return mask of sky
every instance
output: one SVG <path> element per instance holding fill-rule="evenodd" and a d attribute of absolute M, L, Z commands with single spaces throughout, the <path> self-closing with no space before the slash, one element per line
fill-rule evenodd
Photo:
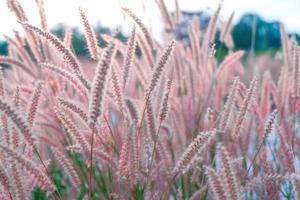
<path fill-rule="evenodd" d="M 162 25 L 160 18 L 160 14 L 154 0 L 44 0 L 47 18 L 49 26 L 52 27 L 59 23 L 63 23 L 68 25 L 81 27 L 80 19 L 78 9 L 80 7 L 85 10 L 90 21 L 94 25 L 100 22 L 105 26 L 115 28 L 121 26 L 125 32 L 129 32 L 132 27 L 132 20 L 123 16 L 120 10 L 121 6 L 126 7 L 133 11 L 149 28 L 157 38 L 160 37 Z M 296 32 L 300 33 L 300 0 L 223 0 L 223 4 L 221 14 L 222 19 L 228 18 L 231 13 L 235 11 L 235 21 L 239 20 L 242 15 L 247 12 L 254 12 L 260 15 L 266 20 L 272 21 L 277 20 L 284 22 L 286 29 L 290 32 Z M 20 26 L 16 21 L 15 16 L 7 9 L 6 0 L 0 0 L 0 38 L 4 34 L 11 35 L 14 30 L 21 30 Z M 221 0 L 178 0 L 180 6 L 182 10 L 193 11 L 205 10 L 212 13 L 217 7 Z M 31 23 L 38 26 L 40 23 L 37 9 L 35 4 L 35 0 L 19 0 L 28 16 Z M 165 0 L 166 5 L 170 10 L 174 10 L 174 0 Z"/>

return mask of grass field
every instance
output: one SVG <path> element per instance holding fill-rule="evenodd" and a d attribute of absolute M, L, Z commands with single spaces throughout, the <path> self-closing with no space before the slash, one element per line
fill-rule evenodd
<path fill-rule="evenodd" d="M 287 34 L 282 23 L 280 27 L 282 49 L 249 57 L 249 52 L 235 49 L 231 34 L 232 18 L 221 19 L 221 5 L 213 14 L 206 30 L 200 30 L 198 18 L 191 20 L 188 27 L 189 45 L 175 39 L 174 32 L 182 19 L 179 6 L 172 13 L 167 10 L 163 0 L 156 1 L 164 23 L 163 43 L 158 43 L 137 15 L 127 8 L 122 8 L 123 15 L 133 22 L 132 30 L 126 43 L 120 41 L 116 38 L 117 30 L 110 35 L 106 34 L 97 35 L 89 22 L 88 13 L 79 8 L 89 59 L 78 58 L 72 50 L 72 31 L 66 32 L 62 40 L 49 31 L 43 0 L 36 0 L 41 21 L 39 26 L 32 25 L 18 0 L 7 0 L 8 7 L 24 30 L 24 34 L 17 32 L 12 36 L 5 36 L 8 46 L 8 56 L 0 55 L 0 63 L 8 67 L 1 70 L 0 83 L 0 138 L 0 199 L 6 200 L 43 199 L 139 199 L 188 199 L 192 200 L 284 199 L 300 199 L 300 137 L 299 133 L 300 87 L 300 48 L 295 39 Z M 229 50 L 225 55 L 215 45 L 216 40 Z M 99 38 L 107 42 L 107 47 L 99 47 Z"/>

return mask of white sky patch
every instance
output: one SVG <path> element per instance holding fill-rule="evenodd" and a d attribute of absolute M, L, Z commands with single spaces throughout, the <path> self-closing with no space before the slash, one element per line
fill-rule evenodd
<path fill-rule="evenodd" d="M 86 11 L 88 17 L 92 24 L 100 23 L 106 26 L 113 28 L 120 26 L 127 34 L 131 29 L 133 24 L 131 18 L 124 19 L 120 9 L 120 4 L 132 10 L 152 31 L 156 38 L 160 37 L 162 27 L 162 23 L 159 15 L 159 11 L 154 0 L 44 0 L 47 18 L 49 26 L 52 27 L 59 23 L 63 23 L 69 26 L 73 26 L 82 27 L 80 21 L 78 9 L 80 7 Z M 267 20 L 278 20 L 284 22 L 288 31 L 293 32 L 300 32 L 300 0 L 224 0 L 221 15 L 224 19 L 228 18 L 231 12 L 235 11 L 235 23 L 245 12 L 254 12 L 260 15 Z M 4 34 L 10 35 L 13 30 L 22 30 L 20 25 L 17 23 L 13 14 L 9 12 L 6 4 L 6 0 L 0 0 L 0 37 Z M 178 0 L 181 8 L 186 11 L 194 11 L 205 10 L 213 12 L 217 7 L 221 0 Z M 32 24 L 39 25 L 39 18 L 37 9 L 35 4 L 35 0 L 19 0 L 27 14 Z M 167 6 L 170 10 L 174 10 L 174 0 L 165 0 Z M 144 3 L 145 11 L 143 7 Z"/>

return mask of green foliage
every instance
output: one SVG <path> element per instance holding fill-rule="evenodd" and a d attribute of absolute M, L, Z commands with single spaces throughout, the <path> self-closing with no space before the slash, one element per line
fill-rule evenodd
<path fill-rule="evenodd" d="M 218 41 L 216 43 L 216 47 L 215 47 L 217 50 L 215 56 L 215 58 L 219 63 L 223 61 L 226 56 L 228 55 L 229 51 L 229 50 L 224 43 L 222 43 Z"/>
<path fill-rule="evenodd" d="M 32 200 L 47 200 L 46 193 L 43 191 L 38 187 L 37 188 L 36 187 L 32 193 Z"/>
<path fill-rule="evenodd" d="M 57 26 L 53 28 L 51 32 L 55 35 L 61 39 L 63 39 L 67 28 L 64 26 L 66 25 L 61 24 L 57 25 Z"/>
<path fill-rule="evenodd" d="M 92 176 L 95 182 L 95 186 L 92 193 L 92 199 L 108 199 L 110 194 L 112 190 L 112 181 L 113 179 L 112 174 L 113 174 L 111 169 L 105 170 L 106 173 L 102 173 L 104 172 L 97 166 L 93 169 L 93 176 Z M 80 173 L 77 174 L 81 175 L 80 178 L 84 184 L 80 189 L 80 192 L 77 198 L 79 200 L 81 200 L 84 196 L 84 195 L 88 194 L 89 189 L 88 188 L 88 177 L 89 169 L 87 165 L 84 162 L 81 155 L 77 153 L 70 153 L 70 156 L 74 164 L 75 169 Z"/>
<path fill-rule="evenodd" d="M 144 188 L 139 185 L 135 185 L 133 191 L 132 190 L 132 195 L 133 199 L 138 200 L 144 200 L 145 198 L 145 192 Z"/>
<path fill-rule="evenodd" d="M 52 179 L 57 189 L 57 191 L 53 192 L 55 193 L 50 195 L 58 195 L 63 196 L 66 192 L 68 190 L 66 182 L 66 176 L 64 172 L 56 165 L 53 163 L 50 167 L 50 173 L 52 177 Z M 32 192 L 32 199 L 35 200 L 46 200 L 48 199 L 45 192 L 38 187 L 36 187 Z"/>
<path fill-rule="evenodd" d="M 56 165 L 52 164 L 50 168 L 50 172 L 55 185 L 59 194 L 63 196 L 64 192 L 65 194 L 67 190 L 67 179 L 65 173 Z"/>
<path fill-rule="evenodd" d="M 57 189 L 52 195 L 58 195 L 63 196 L 66 192 L 68 190 L 66 182 L 66 177 L 65 173 L 57 166 L 58 165 L 52 164 L 50 168 L 50 172 L 52 177 L 52 179 Z M 34 200 L 47 200 L 46 193 L 39 188 L 37 188 L 33 191 L 33 195 L 32 196 Z"/>
<path fill-rule="evenodd" d="M 4 41 L 0 41 L 0 55 L 7 55 L 8 51 L 8 46 L 7 42 Z"/>
<path fill-rule="evenodd" d="M 246 14 L 241 17 L 239 21 L 233 28 L 233 37 L 236 49 L 240 49 L 249 50 L 254 41 L 254 50 L 257 52 L 263 52 L 269 49 L 274 49 L 278 50 L 281 46 L 280 31 L 279 27 L 280 23 L 276 21 L 272 22 L 266 21 L 259 16 L 255 14 Z M 294 34 L 297 41 L 300 41 L 300 37 L 298 34 Z M 253 27 L 255 30 L 255 35 L 254 40 L 252 41 L 253 35 L 252 37 Z"/>
<path fill-rule="evenodd" d="M 74 51 L 76 55 L 81 56 L 87 56 L 88 54 L 88 50 L 86 46 L 86 42 L 83 35 L 78 29 L 74 29 L 73 31 L 72 46 Z"/>
<path fill-rule="evenodd" d="M 95 181 L 96 185 L 92 193 L 92 199 L 109 199 L 109 196 L 112 190 L 112 182 L 113 178 L 112 174 L 113 174 L 111 169 L 105 170 L 108 172 L 104 174 L 98 166 L 94 170 L 93 178 Z M 50 167 L 50 172 L 53 180 L 57 189 L 57 190 L 53 195 L 60 196 L 64 197 L 70 190 L 71 186 L 68 178 L 65 172 L 54 163 Z M 85 183 L 80 189 L 79 193 L 76 199 L 78 200 L 82 200 L 85 195 L 87 195 L 89 190 L 88 185 L 88 179 L 87 181 L 89 170 L 85 164 L 83 159 L 81 155 L 77 153 L 70 153 L 69 155 L 73 162 L 76 169 L 79 173 L 77 174 L 81 175 L 80 179 Z M 32 200 L 47 200 L 46 193 L 37 187 L 32 193 Z M 138 188 L 135 193 L 137 197 L 141 197 L 142 193 Z M 142 197 L 138 199 L 143 199 Z"/>
<path fill-rule="evenodd" d="M 201 200 L 207 200 L 208 196 L 208 187 L 205 191 L 203 196 Z"/>

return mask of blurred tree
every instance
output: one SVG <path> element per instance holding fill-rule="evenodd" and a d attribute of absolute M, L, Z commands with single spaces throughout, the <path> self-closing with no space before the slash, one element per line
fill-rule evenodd
<path fill-rule="evenodd" d="M 251 50 L 252 47 L 255 53 L 270 50 L 275 50 L 279 49 L 281 44 L 280 39 L 280 34 L 279 27 L 280 23 L 276 21 L 270 22 L 266 21 L 257 14 L 248 13 L 242 16 L 237 23 L 233 26 L 232 33 L 236 49 Z M 176 29 L 175 35 L 177 39 L 182 40 L 187 45 L 189 45 L 189 41 L 187 28 L 189 23 L 195 16 L 199 18 L 199 25 L 201 25 L 201 29 L 205 30 L 208 25 L 209 21 L 209 14 L 203 11 L 199 12 L 182 12 L 183 19 Z M 294 34 L 297 41 L 300 42 L 300 37 L 298 34 Z M 217 48 L 219 43 L 218 39 L 215 41 Z M 217 32 L 217 39 L 219 34 L 219 29 Z"/>
<path fill-rule="evenodd" d="M 88 50 L 86 44 L 86 43 L 83 32 L 78 28 L 76 27 L 77 28 L 72 28 L 73 37 L 72 38 L 72 43 L 73 49 L 76 55 L 81 56 L 88 56 Z M 95 32 L 97 36 L 99 44 L 102 47 L 106 46 L 106 42 L 100 37 L 100 34 L 111 34 L 111 29 L 108 28 L 103 26 L 99 23 L 98 23 L 95 28 Z M 60 38 L 63 38 L 67 29 L 68 29 L 65 25 L 61 24 L 59 24 L 52 30 L 52 34 L 53 33 Z M 125 42 L 127 41 L 127 37 L 124 35 L 122 31 L 119 31 L 116 36 L 120 41 Z"/>
<path fill-rule="evenodd" d="M 233 38 L 237 49 L 241 49 L 250 50 L 252 42 L 255 44 L 254 49 L 255 51 L 259 51 L 271 49 L 276 49 L 280 48 L 280 34 L 279 27 L 280 23 L 275 21 L 276 22 L 268 22 L 264 20 L 259 16 L 255 14 L 246 14 L 241 17 L 238 23 L 234 26 L 232 34 L 233 34 Z M 255 41 L 252 41 L 252 36 L 253 30 L 255 30 L 255 37 L 253 38 Z M 253 22 L 256 20 L 256 23 Z"/>
<path fill-rule="evenodd" d="M 0 41 L 0 55 L 7 55 L 8 49 L 8 45 L 6 41 Z"/>
<path fill-rule="evenodd" d="M 253 51 L 258 52 L 262 52 L 271 50 L 274 51 L 280 48 L 280 39 L 279 22 L 268 22 L 263 19 L 259 16 L 255 14 L 244 14 L 240 19 L 237 24 L 233 26 L 232 32 L 235 45 L 236 49 L 250 50 L 252 45 Z M 209 21 L 209 14 L 203 11 L 199 12 L 182 12 L 183 16 L 183 19 L 176 29 L 175 36 L 178 40 L 183 40 L 186 45 L 189 45 L 189 41 L 187 29 L 190 20 L 195 16 L 199 17 L 200 21 L 199 22 L 202 30 L 206 28 Z M 79 56 L 87 56 L 88 52 L 85 39 L 83 34 L 81 30 L 77 28 L 72 28 L 73 35 L 73 39 L 72 43 L 74 52 Z M 100 46 L 104 47 L 106 43 L 100 36 L 100 34 L 111 34 L 112 30 L 109 28 L 102 25 L 98 23 L 95 28 L 95 31 L 97 35 Z M 66 30 L 69 28 L 64 25 L 60 24 L 52 29 L 52 32 L 60 38 L 63 38 Z M 7 55 L 7 43 L 4 41 L 0 41 L 0 55 Z M 122 31 L 119 31 L 116 36 L 120 41 L 125 42 L 127 41 L 127 38 Z M 222 45 L 220 45 L 218 40 L 216 40 L 216 46 L 222 48 L 226 55 L 227 49 Z M 300 34 L 292 34 L 293 37 L 300 43 Z M 253 32 L 255 37 L 254 41 L 252 40 Z M 221 59 L 224 55 L 220 55 Z M 217 32 L 217 37 L 219 34 Z"/>

